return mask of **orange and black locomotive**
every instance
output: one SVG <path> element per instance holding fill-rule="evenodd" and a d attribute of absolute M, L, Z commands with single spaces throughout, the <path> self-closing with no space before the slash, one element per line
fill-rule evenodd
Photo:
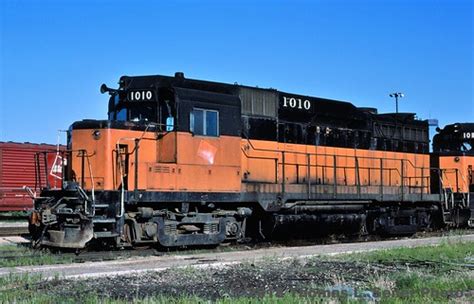
<path fill-rule="evenodd" d="M 110 94 L 107 120 L 84 120 L 73 123 L 69 130 L 61 190 L 42 185 L 39 195 L 35 196 L 35 211 L 30 218 L 30 230 L 36 243 L 47 246 L 79 249 L 93 243 L 126 246 L 155 243 L 165 247 L 196 245 L 215 245 L 228 240 L 242 241 L 251 238 L 267 238 L 299 225 L 311 233 L 322 233 L 333 230 L 354 231 L 358 233 L 407 234 L 438 225 L 467 225 L 471 218 L 472 168 L 463 170 L 471 156 L 457 155 L 462 161 L 453 163 L 444 161 L 444 155 L 461 151 L 439 149 L 436 154 L 429 154 L 428 121 L 417 120 L 413 113 L 378 114 L 374 108 L 358 108 L 351 103 L 247 86 L 188 79 L 180 72 L 173 77 L 163 76 L 121 77 L 117 90 L 102 85 L 101 92 Z M 457 180 L 453 180 L 450 170 L 457 168 Z"/>

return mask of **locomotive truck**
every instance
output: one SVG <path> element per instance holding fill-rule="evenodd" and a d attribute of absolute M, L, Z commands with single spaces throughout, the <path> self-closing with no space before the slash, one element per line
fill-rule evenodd
<path fill-rule="evenodd" d="M 124 247 L 151 244 L 167 247 L 198 245 L 216 245 L 225 241 L 244 241 L 250 238 L 269 238 L 299 224 L 308 232 L 351 231 L 362 234 L 410 234 L 442 225 L 465 226 L 473 222 L 472 135 L 464 137 L 464 128 L 472 128 L 472 124 L 460 124 L 446 127 L 435 136 L 434 154 L 429 153 L 429 122 L 417 119 L 414 113 L 397 113 L 379 114 L 375 108 L 361 108 L 346 102 L 236 84 L 229 84 L 185 78 L 183 72 L 170 76 L 121 76 L 117 90 L 101 85 L 101 92 L 110 94 L 107 120 L 84 120 L 75 122 L 69 127 L 62 189 L 52 189 L 42 184 L 40 194 L 34 197 L 35 210 L 30 217 L 30 231 L 37 245 L 79 249 L 95 244 Z"/>

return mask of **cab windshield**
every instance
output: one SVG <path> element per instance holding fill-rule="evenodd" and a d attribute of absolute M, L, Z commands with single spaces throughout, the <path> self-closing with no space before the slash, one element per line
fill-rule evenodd
<path fill-rule="evenodd" d="M 470 154 L 474 154 L 474 141 L 470 140 L 461 140 L 450 137 L 446 138 L 444 138 L 441 140 L 436 140 L 436 136 L 435 138 L 434 151 L 437 152 L 460 152 Z"/>
<path fill-rule="evenodd" d="M 126 96 L 123 92 L 118 92 L 111 96 L 109 100 L 109 105 L 108 120 L 125 121 L 134 121 L 157 122 L 157 103 L 153 101 L 130 102 L 126 100 Z"/>
<path fill-rule="evenodd" d="M 114 111 L 109 113 L 109 120 L 128 121 L 134 121 L 136 122 L 140 121 L 153 122 L 157 122 L 157 110 L 155 105 L 149 104 L 141 104 L 137 106 L 125 107 L 119 108 Z"/>
<path fill-rule="evenodd" d="M 173 91 L 168 89 L 160 89 L 156 99 L 148 101 L 140 100 L 131 100 L 127 97 L 126 92 L 118 92 L 109 98 L 109 104 L 108 120 L 115 121 L 125 121 L 149 123 L 154 123 L 160 126 L 163 130 L 170 131 L 174 130 L 176 126 L 176 110 Z"/>

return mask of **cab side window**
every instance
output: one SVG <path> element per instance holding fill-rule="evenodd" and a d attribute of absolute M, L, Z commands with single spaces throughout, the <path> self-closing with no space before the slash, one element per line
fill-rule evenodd
<path fill-rule="evenodd" d="M 219 111 L 204 109 L 194 108 L 190 114 L 190 131 L 195 135 L 212 136 L 216 137 L 219 136 Z"/>

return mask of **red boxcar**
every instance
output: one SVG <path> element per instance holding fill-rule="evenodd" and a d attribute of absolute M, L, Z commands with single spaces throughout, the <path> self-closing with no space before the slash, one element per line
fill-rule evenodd
<path fill-rule="evenodd" d="M 46 177 L 48 177 L 48 182 L 52 188 L 60 187 L 61 183 L 62 157 L 56 153 L 57 149 L 57 145 L 25 143 L 0 142 L 0 211 L 22 211 L 32 209 L 33 205 L 33 201 L 22 186 L 28 186 L 34 191 L 38 191 L 38 178 L 41 178 L 44 187 Z M 39 164 L 38 168 L 35 172 L 35 162 Z M 64 150 L 64 146 L 60 146 L 60 150 Z M 48 151 L 47 154 L 38 153 Z M 45 169 L 45 164 L 47 164 L 47 172 Z"/>

